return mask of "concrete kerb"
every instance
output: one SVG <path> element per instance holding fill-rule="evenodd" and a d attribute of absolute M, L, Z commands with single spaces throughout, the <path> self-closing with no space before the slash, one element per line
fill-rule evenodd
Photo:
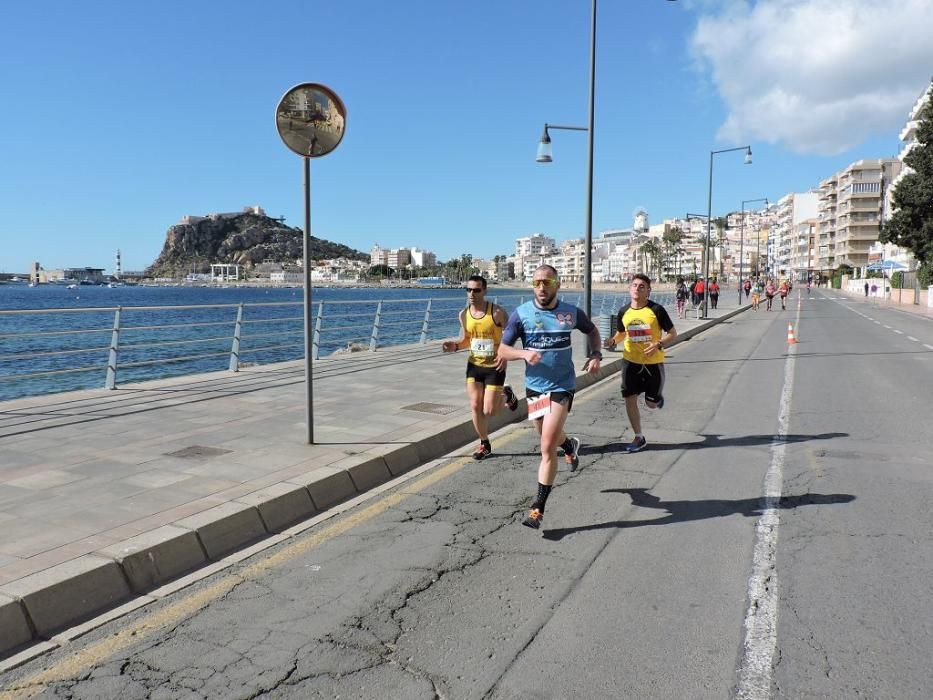
<path fill-rule="evenodd" d="M 437 428 L 416 431 L 405 444 L 378 446 L 264 488 L 204 512 L 0 587 L 0 655 L 9 653 L 126 601 L 134 594 L 142 594 L 235 551 L 381 485 L 433 459 L 468 445 L 475 437 L 471 420 L 455 419 Z M 578 374 L 578 389 L 589 387 L 621 370 L 622 359 L 607 357 L 597 375 Z M 490 420 L 491 431 L 526 419 L 528 406 L 523 401 L 515 412 L 504 410 Z M 680 333 L 675 345 L 750 308 L 748 304 Z"/>

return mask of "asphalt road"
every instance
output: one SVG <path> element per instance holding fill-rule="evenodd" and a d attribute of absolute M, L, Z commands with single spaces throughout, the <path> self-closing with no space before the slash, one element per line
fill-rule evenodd
<path fill-rule="evenodd" d="M 930 456 L 933 409 L 933 322 L 816 290 L 798 315 L 795 300 L 782 312 L 743 313 L 669 352 L 666 407 L 643 418 L 650 449 L 628 456 L 621 448 L 631 437 L 615 377 L 578 395 L 568 427 L 584 441 L 578 472 L 560 471 L 540 533 L 518 525 L 534 493 L 536 462 L 534 435 L 526 423 L 496 437 L 492 459 L 446 458 L 301 534 L 0 677 L 1 697 L 134 698 L 644 698 L 815 697 L 928 698 L 933 696 L 933 599 L 927 594 L 933 573 L 933 475 Z M 801 343 L 788 350 L 787 322 L 793 322 Z"/>

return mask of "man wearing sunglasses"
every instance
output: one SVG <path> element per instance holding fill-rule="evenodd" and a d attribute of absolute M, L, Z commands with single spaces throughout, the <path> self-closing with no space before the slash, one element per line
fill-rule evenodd
<path fill-rule="evenodd" d="M 575 328 L 588 336 L 588 347 L 597 349 L 588 356 L 587 369 L 592 374 L 599 370 L 601 360 L 599 331 L 582 310 L 557 298 L 560 283 L 556 269 L 549 265 L 542 265 L 535 270 L 533 277 L 534 299 L 519 306 L 511 315 L 502 337 L 498 355 L 505 361 L 522 360 L 526 362 L 525 374 L 526 396 L 543 415 L 534 419 L 534 425 L 540 437 L 541 460 L 538 472 L 538 490 L 529 512 L 522 524 L 535 529 L 540 527 L 546 502 L 556 477 L 558 445 L 563 449 L 565 458 L 573 472 L 578 466 L 579 439 L 565 435 L 564 425 L 571 408 L 576 385 L 572 357 L 571 334 Z M 523 349 L 512 347 L 520 338 Z"/>
<path fill-rule="evenodd" d="M 518 401 L 510 387 L 504 383 L 506 363 L 496 356 L 507 317 L 502 307 L 485 300 L 487 284 L 485 278 L 476 274 L 468 279 L 466 287 L 468 303 L 459 316 L 461 335 L 458 340 L 442 342 L 443 352 L 452 352 L 466 347 L 470 350 L 466 373 L 467 391 L 470 401 L 473 424 L 481 442 L 473 454 L 473 459 L 480 460 L 493 455 L 488 435 L 488 417 L 494 416 L 505 402 L 512 411 L 516 410 Z"/>

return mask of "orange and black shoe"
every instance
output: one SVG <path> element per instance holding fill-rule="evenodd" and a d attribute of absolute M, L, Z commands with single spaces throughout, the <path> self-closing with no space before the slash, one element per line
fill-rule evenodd
<path fill-rule="evenodd" d="M 518 400 L 512 389 L 509 385 L 504 385 L 503 389 L 504 399 L 507 406 L 511 411 L 515 411 L 518 406 Z"/>
<path fill-rule="evenodd" d="M 534 529 L 539 529 L 543 518 L 543 512 L 537 508 L 533 507 L 526 518 L 522 522 L 523 525 Z"/>
<path fill-rule="evenodd" d="M 474 460 L 481 460 L 491 456 L 493 453 L 491 448 L 491 444 L 487 441 L 481 441 L 479 445 L 472 455 Z"/>

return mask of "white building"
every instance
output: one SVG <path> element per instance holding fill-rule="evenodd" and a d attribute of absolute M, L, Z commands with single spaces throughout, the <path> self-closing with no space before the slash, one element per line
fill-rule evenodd
<path fill-rule="evenodd" d="M 782 278 L 788 277 L 801 278 L 795 274 L 795 269 L 809 266 L 808 255 L 801 255 L 798 226 L 809 220 L 816 220 L 818 216 L 819 193 L 814 190 L 801 193 L 788 193 L 778 201 L 772 226 L 770 227 L 768 243 L 768 271 L 771 276 Z M 805 273 L 801 279 L 806 279 Z"/>
<path fill-rule="evenodd" d="M 435 267 L 437 263 L 436 253 L 415 247 L 410 249 L 411 264 L 416 267 Z"/>
<path fill-rule="evenodd" d="M 914 170 L 903 164 L 904 157 L 914 148 L 918 145 L 917 134 L 923 110 L 933 98 L 933 78 L 930 83 L 914 104 L 908 115 L 908 119 L 899 136 L 902 143 L 902 147 L 897 157 L 902 166 L 900 171 L 890 182 L 886 188 L 883 215 L 885 221 L 889 219 L 893 213 L 893 191 L 903 178 Z M 916 262 L 914 256 L 909 250 L 890 244 L 884 244 L 880 250 L 870 250 L 870 257 L 877 253 L 885 259 L 893 259 L 911 269 L 916 268 Z"/>

